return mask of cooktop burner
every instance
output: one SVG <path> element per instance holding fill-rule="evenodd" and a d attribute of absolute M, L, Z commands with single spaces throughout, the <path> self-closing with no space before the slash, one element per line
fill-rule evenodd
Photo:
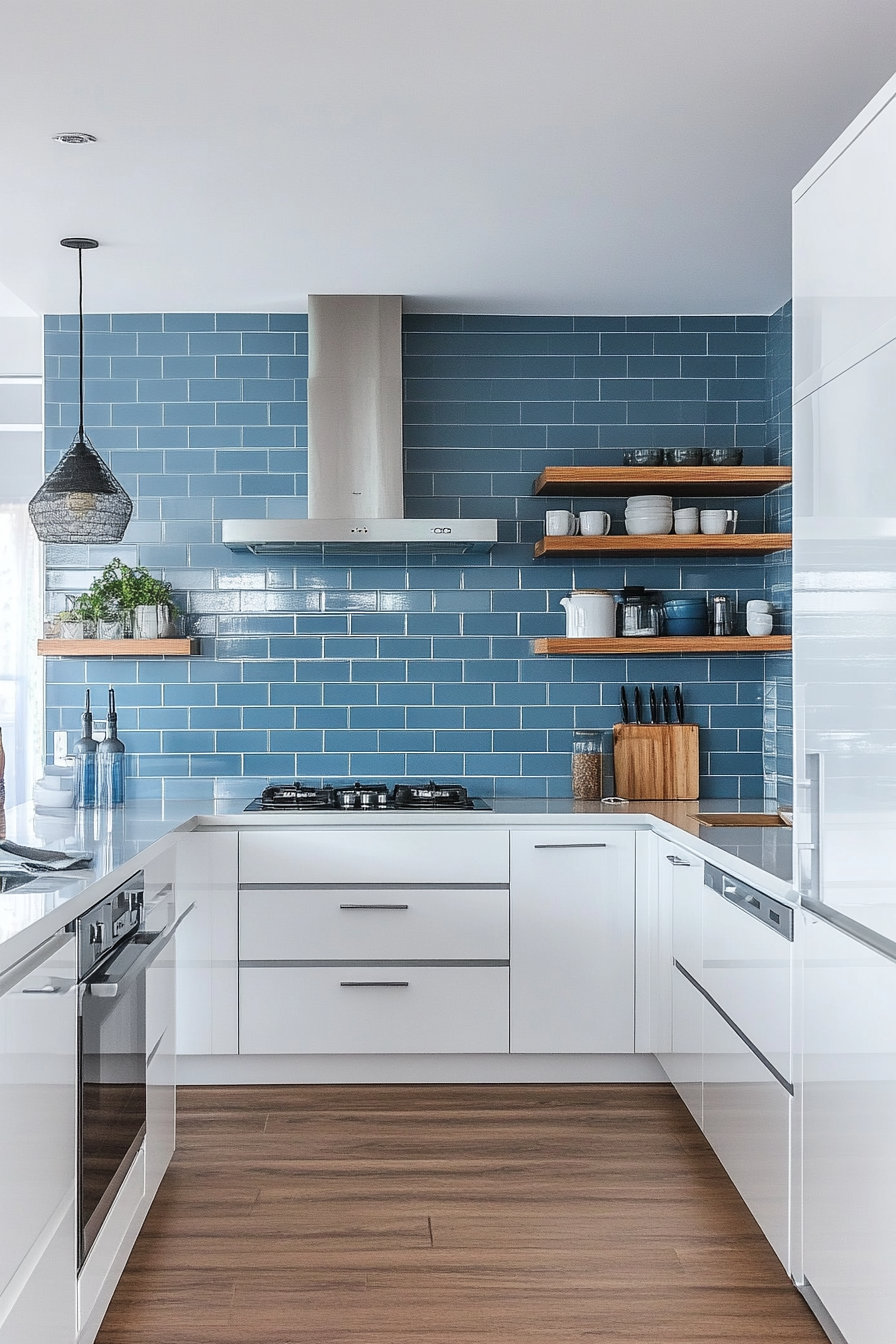
<path fill-rule="evenodd" d="M 272 785 L 264 789 L 262 795 L 248 804 L 244 811 L 307 811 L 324 810 L 346 812 L 358 811 L 373 812 L 404 810 L 492 810 L 483 799 L 470 796 L 464 786 L 457 784 L 438 784 L 432 781 L 425 784 L 399 784 L 390 789 L 386 784 L 357 782 L 351 785 L 315 787 L 297 782 L 286 784 Z"/>

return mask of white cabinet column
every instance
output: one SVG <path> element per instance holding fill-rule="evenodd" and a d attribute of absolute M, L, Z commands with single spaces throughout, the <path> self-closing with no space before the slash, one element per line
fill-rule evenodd
<path fill-rule="evenodd" d="M 573 834 L 558 828 L 511 833 L 511 974 L 510 979 L 511 1053 L 628 1053 L 634 1051 L 634 939 L 635 933 L 634 832 L 599 828 L 577 828 Z"/>

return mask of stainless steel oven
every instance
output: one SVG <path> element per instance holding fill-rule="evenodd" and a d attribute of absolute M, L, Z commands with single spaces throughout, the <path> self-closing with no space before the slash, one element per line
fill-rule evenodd
<path fill-rule="evenodd" d="M 145 966 L 155 957 L 157 935 L 147 934 L 143 926 L 143 876 L 142 871 L 76 921 L 80 991 L 78 1107 L 79 1181 L 79 1265 L 83 1263 L 144 1138 L 146 1130 L 146 1015 Z"/>

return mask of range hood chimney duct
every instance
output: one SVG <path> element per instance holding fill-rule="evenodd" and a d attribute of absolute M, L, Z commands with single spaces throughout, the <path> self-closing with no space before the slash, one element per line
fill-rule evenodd
<path fill-rule="evenodd" d="M 310 295 L 309 299 L 308 452 L 308 519 L 403 518 L 401 316 L 401 296 Z"/>

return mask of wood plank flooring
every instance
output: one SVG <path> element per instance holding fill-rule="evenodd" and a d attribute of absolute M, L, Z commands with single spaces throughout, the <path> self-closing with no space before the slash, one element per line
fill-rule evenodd
<path fill-rule="evenodd" d="M 562 1344 L 582 1340 L 614 1344 L 825 1344 L 825 1338 L 671 1086 L 643 1085 L 409 1086 L 185 1088 L 179 1092 L 179 1147 L 102 1325 L 97 1344 L 471 1344 Z"/>

